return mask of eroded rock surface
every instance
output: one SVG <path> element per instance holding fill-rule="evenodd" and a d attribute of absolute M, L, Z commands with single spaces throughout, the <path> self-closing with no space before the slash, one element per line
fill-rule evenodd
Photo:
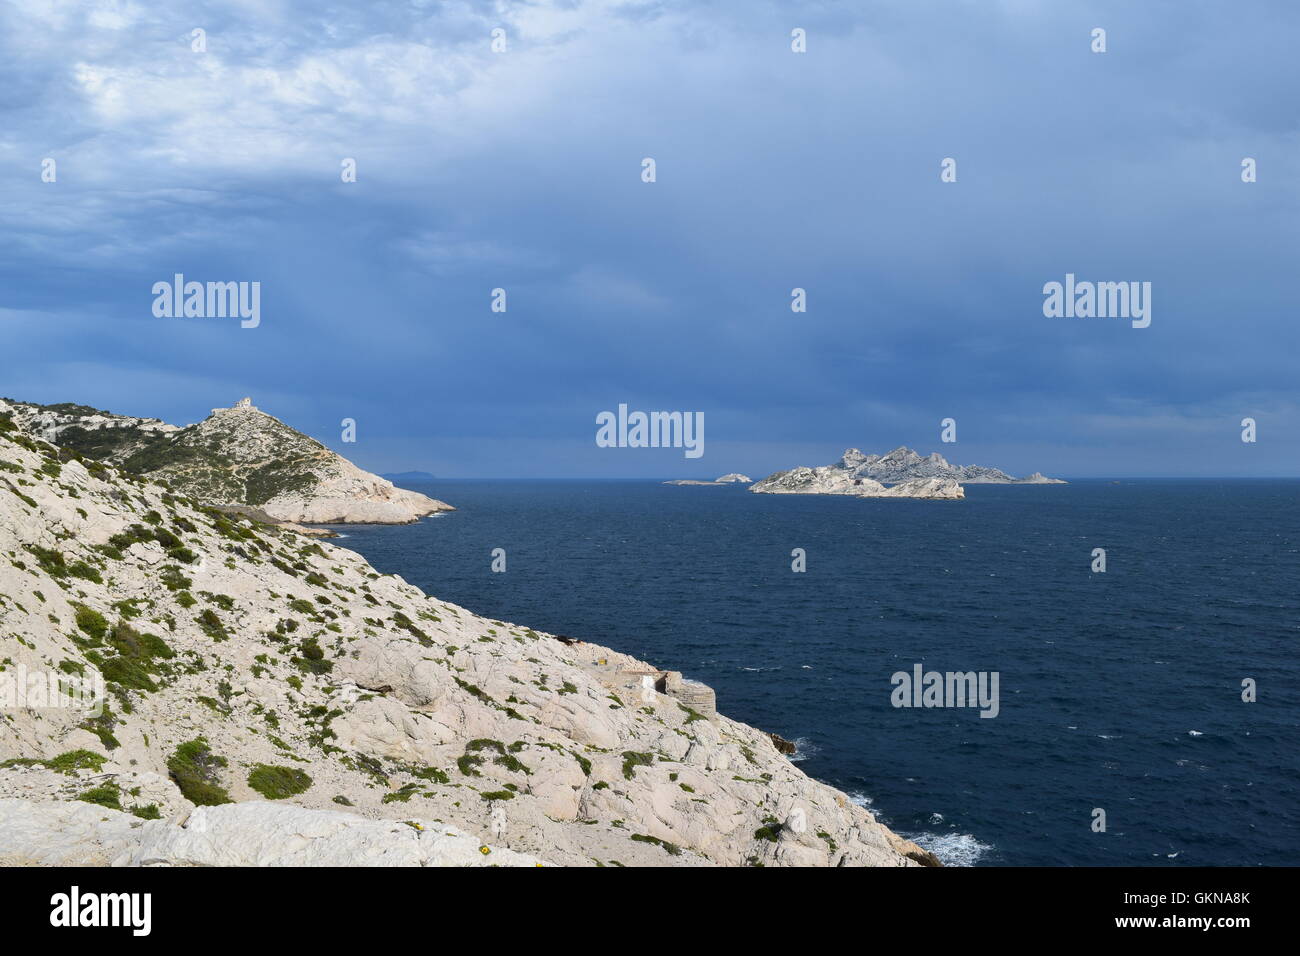
<path fill-rule="evenodd" d="M 366 862 L 430 865 L 467 862 L 463 846 L 488 846 L 494 860 L 572 865 L 918 865 L 903 841 L 837 790 L 806 777 L 761 731 L 713 712 L 712 690 L 615 650 L 479 616 L 426 594 L 396 576 L 379 574 L 357 553 L 209 507 L 155 483 L 37 440 L 0 415 L 0 699 L 0 773 L 0 856 L 37 863 L 325 863 L 353 853 Z M 103 680 L 104 706 L 52 706 L 34 690 L 94 686 Z"/>

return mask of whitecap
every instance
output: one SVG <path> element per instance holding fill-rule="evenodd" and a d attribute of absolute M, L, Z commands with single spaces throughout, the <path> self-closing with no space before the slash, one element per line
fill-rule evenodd
<path fill-rule="evenodd" d="M 905 836 L 934 854 L 947 867 L 971 867 L 994 847 L 985 843 L 969 834 L 949 833 L 943 834 L 922 833 Z"/>
<path fill-rule="evenodd" d="M 796 747 L 796 752 L 788 757 L 790 761 L 795 763 L 800 762 L 819 752 L 820 748 L 814 744 L 806 737 L 797 737 L 792 741 Z"/>
<path fill-rule="evenodd" d="M 1203 733 L 1199 731 L 1193 730 L 1189 730 L 1187 735 L 1198 737 L 1203 735 Z"/>

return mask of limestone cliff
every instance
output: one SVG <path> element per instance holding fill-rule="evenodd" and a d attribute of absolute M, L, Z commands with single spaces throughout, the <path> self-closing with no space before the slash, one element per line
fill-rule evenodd
<path fill-rule="evenodd" d="M 446 866 L 473 861 L 578 865 L 910 865 L 931 859 L 833 789 L 809 778 L 777 751 L 769 735 L 716 713 L 710 688 L 610 649 L 476 616 L 375 570 L 356 553 L 208 507 L 152 481 L 34 439 L 0 415 L 0 841 L 0 861 L 8 863 L 381 863 Z"/>
<path fill-rule="evenodd" d="M 214 409 L 206 420 L 183 428 L 153 419 L 132 418 L 73 404 L 43 406 L 0 399 L 0 408 L 31 433 L 89 458 L 113 464 L 127 471 L 167 482 L 174 490 L 208 504 L 255 506 L 278 521 L 305 523 L 407 523 L 429 514 L 454 509 L 444 502 L 393 486 L 392 482 L 369 473 L 314 440 L 243 400 L 233 407 Z"/>

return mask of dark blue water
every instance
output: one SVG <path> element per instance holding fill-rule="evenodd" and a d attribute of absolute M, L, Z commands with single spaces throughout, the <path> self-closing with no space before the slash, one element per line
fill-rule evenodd
<path fill-rule="evenodd" d="M 1093 481 L 1060 486 L 968 486 L 965 502 L 866 501 L 841 497 L 756 495 L 732 487 L 673 487 L 647 481 L 445 481 L 409 484 L 460 509 L 413 526 L 348 528 L 342 544 L 435 595 L 484 615 L 606 644 L 714 685 L 720 711 L 801 743 L 803 770 L 853 794 L 897 830 L 920 839 L 952 862 L 1015 865 L 1292 865 L 1300 861 L 1300 575 L 1300 481 Z M 982 720 L 975 709 L 891 707 L 891 674 L 920 662 L 927 670 L 1000 672 L 1001 714 Z M 1092 548 L 1107 548 L 1107 573 L 1090 573 Z M 1258 682 L 1259 702 L 1241 702 L 1241 680 Z M 490 552 L 506 549 L 507 573 L 490 572 Z M 807 573 L 791 572 L 791 550 L 807 550 Z M 1107 811 L 1107 833 L 1091 832 L 1093 807 Z"/>

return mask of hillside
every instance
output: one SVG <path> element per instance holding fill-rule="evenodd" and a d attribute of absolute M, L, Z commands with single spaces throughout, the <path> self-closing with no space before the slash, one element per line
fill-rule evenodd
<path fill-rule="evenodd" d="M 165 481 L 176 491 L 208 504 L 255 506 L 278 520 L 303 523 L 407 523 L 429 514 L 453 509 L 449 504 L 397 487 L 392 482 L 364 471 L 315 440 L 256 408 L 247 398 L 230 408 L 214 409 L 206 420 L 183 428 L 153 419 L 134 418 L 74 404 L 42 405 L 0 399 L 0 412 L 6 412 L 22 427 L 40 438 L 135 474 Z"/>
<path fill-rule="evenodd" d="M 613 650 L 483 618 L 427 595 L 398 577 L 381 575 L 356 553 L 199 504 L 159 484 L 36 440 L 0 415 L 0 695 L 10 697 L 0 712 L 0 860 L 11 863 L 311 863 L 645 865 L 913 865 L 933 858 L 892 833 L 840 792 L 804 776 L 763 732 L 715 713 L 710 689 Z M 87 700 L 13 702 L 17 689 L 94 687 L 106 687 L 102 711 Z"/>

